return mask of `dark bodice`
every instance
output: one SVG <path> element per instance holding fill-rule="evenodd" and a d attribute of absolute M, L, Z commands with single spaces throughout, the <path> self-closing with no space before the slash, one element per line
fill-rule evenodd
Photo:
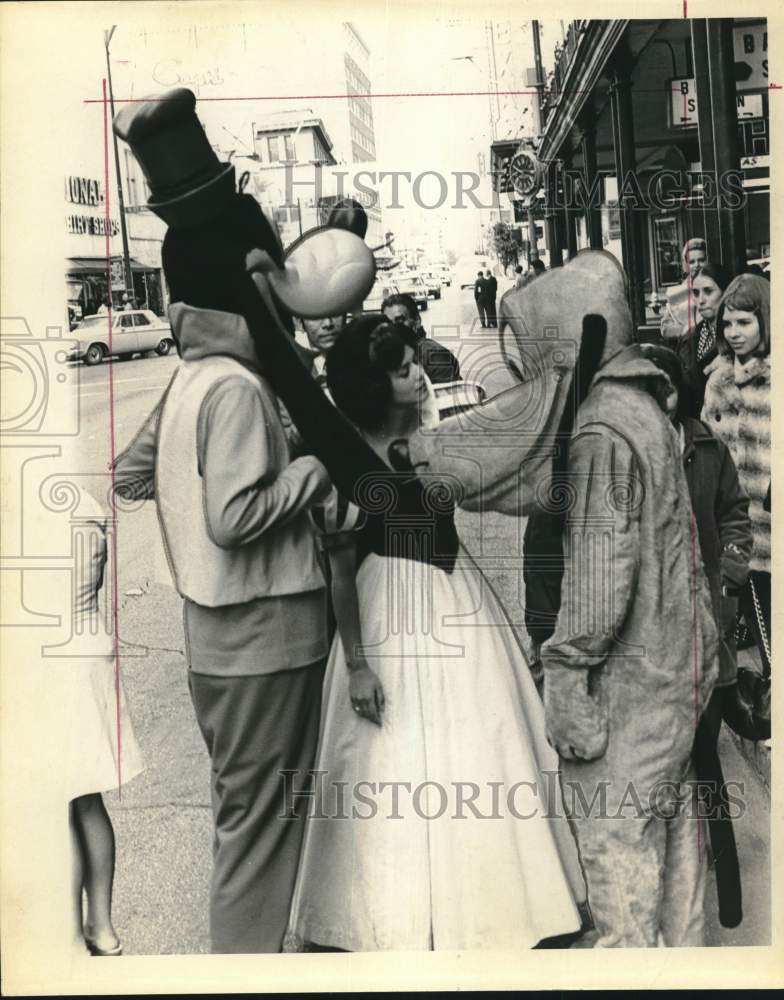
<path fill-rule="evenodd" d="M 458 538 L 454 523 L 455 498 L 459 489 L 458 480 L 420 478 L 412 471 L 398 473 L 385 464 L 350 423 L 326 397 L 297 355 L 293 340 L 276 322 L 271 322 L 251 278 L 244 311 L 265 374 L 270 380 L 309 449 L 325 466 L 336 489 L 365 513 L 366 519 L 358 538 L 360 558 L 371 552 L 384 556 L 413 559 L 435 565 L 450 573 L 454 567 L 458 548 Z"/>

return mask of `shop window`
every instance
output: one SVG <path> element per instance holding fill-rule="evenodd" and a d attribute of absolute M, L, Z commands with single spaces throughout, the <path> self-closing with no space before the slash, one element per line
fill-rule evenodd
<path fill-rule="evenodd" d="M 279 162 L 280 158 L 279 149 L 279 141 L 277 136 L 274 136 L 267 139 L 269 157 L 269 162 Z"/>
<path fill-rule="evenodd" d="M 682 279 L 680 242 L 677 219 L 673 217 L 653 218 L 654 236 L 654 246 L 657 286 L 661 287 L 679 284 Z"/>
<path fill-rule="evenodd" d="M 297 157 L 296 152 L 296 146 L 292 135 L 285 135 L 284 140 L 286 159 L 290 161 L 296 161 Z"/>

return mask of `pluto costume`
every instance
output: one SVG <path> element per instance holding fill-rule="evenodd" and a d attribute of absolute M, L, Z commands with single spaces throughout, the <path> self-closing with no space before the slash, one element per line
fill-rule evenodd
<path fill-rule="evenodd" d="M 634 344 L 622 273 L 609 254 L 588 252 L 522 290 L 507 292 L 500 305 L 500 334 L 507 362 L 522 382 L 480 409 L 409 441 L 414 468 L 448 472 L 461 480 L 464 508 L 524 514 L 536 506 L 563 514 L 565 567 L 556 632 L 542 649 L 548 736 L 562 757 L 565 797 L 574 814 L 600 946 L 700 945 L 702 941 L 705 868 L 703 826 L 690 815 L 691 790 L 681 784 L 689 773 L 694 730 L 717 677 L 716 635 L 677 438 L 654 396 L 659 378 Z M 602 314 L 607 324 L 606 339 L 594 373 L 581 372 L 588 385 L 576 401 L 569 389 L 576 358 L 583 356 L 586 314 Z M 570 439 L 563 441 L 556 431 L 571 422 L 565 408 L 578 403 Z"/>

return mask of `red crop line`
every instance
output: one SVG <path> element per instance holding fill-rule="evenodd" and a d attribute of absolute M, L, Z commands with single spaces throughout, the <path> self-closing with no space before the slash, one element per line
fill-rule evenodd
<path fill-rule="evenodd" d="M 117 552 L 117 512 L 115 492 L 115 475 L 114 464 L 116 453 L 115 414 L 113 378 L 113 368 L 110 363 L 108 376 L 109 400 L 111 498 L 112 520 L 111 542 L 113 619 L 112 623 L 114 654 L 115 688 L 115 702 L 117 745 L 118 794 L 121 799 L 122 769 L 122 754 L 119 635 L 118 563 Z M 106 254 L 108 301 L 109 354 L 112 355 L 113 317 L 111 290 L 112 286 L 110 234 L 109 142 L 108 135 L 108 106 L 106 100 L 106 79 L 102 83 L 104 111 L 103 119 L 104 137 L 104 179 L 106 227 Z"/>
<path fill-rule="evenodd" d="M 223 97 L 219 96 L 209 97 L 198 96 L 199 102 L 260 101 L 319 100 L 347 100 L 355 97 L 367 99 L 395 98 L 455 97 L 518 96 L 536 96 L 536 91 L 515 90 L 507 91 L 489 91 L 457 92 L 403 92 L 352 94 L 259 95 Z M 129 99 L 114 98 L 114 104 L 146 103 L 165 99 L 160 97 Z M 85 104 L 102 104 L 104 99 L 83 99 Z M 559 93 L 588 93 L 587 90 L 573 89 Z"/>
<path fill-rule="evenodd" d="M 683 17 L 684 19 L 688 18 L 688 0 L 683 0 Z"/>
<path fill-rule="evenodd" d="M 784 85 L 782 85 L 774 83 L 770 83 L 769 85 L 769 89 L 773 90 L 777 90 L 784 89 Z"/>
<path fill-rule="evenodd" d="M 698 625 L 697 572 L 698 568 L 697 557 L 697 530 L 696 519 L 692 511 L 690 514 L 691 546 L 691 581 L 692 597 L 693 663 L 695 732 L 698 726 L 700 717 L 699 694 L 699 681 L 700 670 L 698 662 L 698 650 L 699 646 Z M 702 823 L 697 823 L 697 844 L 698 858 L 702 860 Z"/>

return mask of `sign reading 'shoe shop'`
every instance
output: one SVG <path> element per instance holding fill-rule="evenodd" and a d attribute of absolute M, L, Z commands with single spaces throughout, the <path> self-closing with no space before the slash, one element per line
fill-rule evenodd
<path fill-rule="evenodd" d="M 95 179 L 68 175 L 65 179 L 65 200 L 74 205 L 86 208 L 100 208 L 106 204 L 102 181 Z M 119 232 L 119 221 L 112 218 L 107 219 L 105 213 L 96 213 L 86 214 L 77 212 L 66 216 L 66 232 L 73 234 L 97 236 L 116 236 Z"/>

